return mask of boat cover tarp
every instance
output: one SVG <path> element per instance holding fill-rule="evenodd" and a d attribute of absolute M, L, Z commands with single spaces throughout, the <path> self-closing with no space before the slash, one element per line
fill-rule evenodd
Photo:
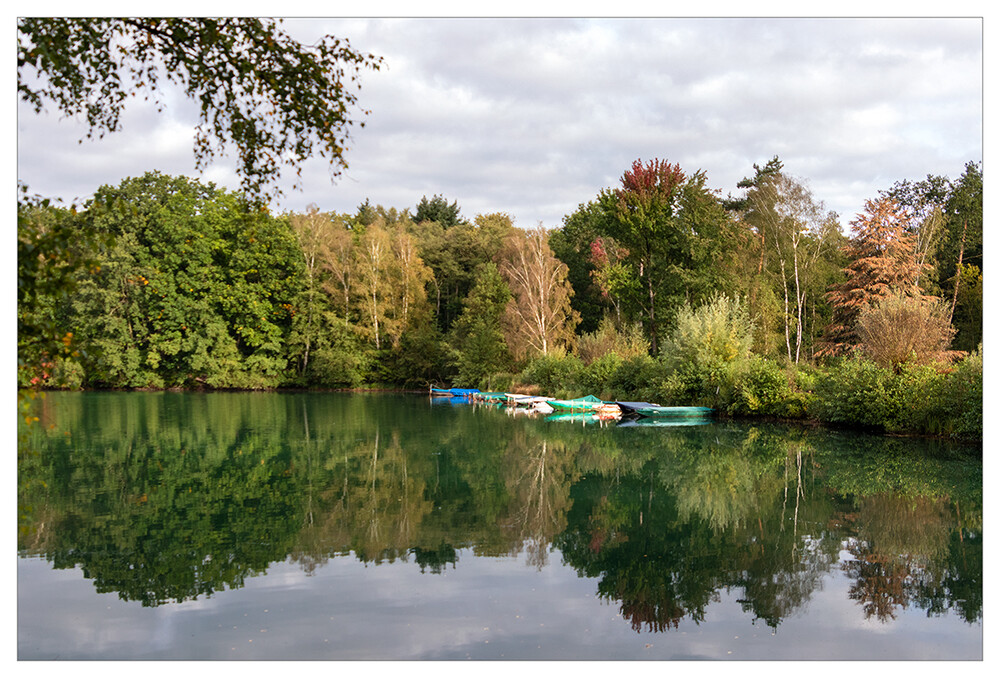
<path fill-rule="evenodd" d="M 639 408 L 653 407 L 657 406 L 653 403 L 643 402 L 617 401 L 616 402 L 623 411 L 633 411 Z"/>

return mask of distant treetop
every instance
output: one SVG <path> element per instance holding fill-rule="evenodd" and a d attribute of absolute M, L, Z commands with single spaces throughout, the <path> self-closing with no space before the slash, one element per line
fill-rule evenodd
<path fill-rule="evenodd" d="M 429 221 L 436 222 L 447 228 L 463 222 L 457 200 L 449 204 L 442 195 L 436 195 L 429 201 L 425 194 L 417 206 L 414 221 L 418 223 Z"/>

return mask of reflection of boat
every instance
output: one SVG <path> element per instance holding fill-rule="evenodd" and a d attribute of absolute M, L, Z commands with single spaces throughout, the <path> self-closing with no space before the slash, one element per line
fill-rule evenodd
<path fill-rule="evenodd" d="M 707 425 L 711 423 L 711 419 L 707 417 L 699 418 L 648 418 L 644 418 L 620 420 L 616 425 L 620 427 L 683 427 Z"/>
<path fill-rule="evenodd" d="M 702 418 L 710 416 L 713 411 L 712 408 L 704 407 L 670 407 L 651 406 L 635 408 L 634 412 L 642 417 L 661 418 Z"/>
<path fill-rule="evenodd" d="M 554 408 L 546 401 L 538 401 L 533 404 L 532 407 L 535 411 L 545 414 L 548 414 L 554 412 Z"/>
<path fill-rule="evenodd" d="M 590 413 L 560 413 L 547 415 L 544 419 L 546 421 L 554 421 L 586 424 L 595 423 L 600 423 L 601 419 L 596 414 Z"/>
<path fill-rule="evenodd" d="M 598 416 L 603 419 L 616 419 L 621 417 L 622 413 L 620 407 L 615 403 L 603 403 L 596 407 L 595 411 Z"/>
<path fill-rule="evenodd" d="M 432 405 L 467 406 L 471 405 L 468 398 L 461 396 L 450 396 L 446 397 L 435 397 L 430 400 Z M 437 396 L 442 394 L 434 394 Z"/>
<path fill-rule="evenodd" d="M 520 407 L 508 405 L 505 409 L 506 414 L 509 416 L 524 416 L 533 417 L 542 413 L 530 407 Z"/>
<path fill-rule="evenodd" d="M 508 394 L 508 402 L 516 406 L 531 407 L 537 403 L 541 403 L 546 402 L 549 398 L 542 396 L 535 396 L 516 394 Z"/>

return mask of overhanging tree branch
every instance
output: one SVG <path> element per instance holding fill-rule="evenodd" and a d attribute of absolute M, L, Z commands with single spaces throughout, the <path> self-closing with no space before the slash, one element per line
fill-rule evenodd
<path fill-rule="evenodd" d="M 356 106 L 360 72 L 368 68 L 379 70 L 383 58 L 355 51 L 348 42 L 329 36 L 307 47 L 280 30 L 278 21 L 250 18 L 210 19 L 180 18 L 26 18 L 18 21 L 18 95 L 38 112 L 51 105 L 68 117 L 85 115 L 89 137 L 119 131 L 121 114 L 129 97 L 141 92 L 162 110 L 161 75 L 182 86 L 187 96 L 200 104 L 200 120 L 193 144 L 197 169 L 201 170 L 232 143 L 238 156 L 237 171 L 248 197 L 258 200 L 283 194 L 275 185 L 284 169 L 295 169 L 298 179 L 302 162 L 316 154 L 329 160 L 335 177 L 348 167 L 345 155 L 353 121 L 349 110 Z"/>

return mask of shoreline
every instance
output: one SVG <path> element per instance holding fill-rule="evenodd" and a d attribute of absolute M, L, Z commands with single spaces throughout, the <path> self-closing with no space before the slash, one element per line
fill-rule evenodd
<path fill-rule="evenodd" d="M 17 393 L 32 392 L 37 394 L 54 393 L 240 393 L 310 394 L 339 393 L 361 394 L 365 393 L 386 394 L 430 395 L 430 390 L 395 387 L 354 387 L 350 388 L 284 387 L 265 389 L 233 389 L 172 387 L 168 388 L 99 389 L 93 388 L 59 389 L 55 388 L 39 389 L 19 389 Z M 833 431 L 883 436 L 891 438 L 934 440 L 968 446 L 977 445 L 981 456 L 984 446 L 984 438 L 963 438 L 945 435 L 900 431 L 887 431 L 872 427 L 854 426 L 823 421 L 813 418 L 785 418 L 766 415 L 758 416 L 732 415 L 716 411 L 712 417 L 717 421 L 721 421 L 791 425 L 814 429 L 822 428 Z"/>

